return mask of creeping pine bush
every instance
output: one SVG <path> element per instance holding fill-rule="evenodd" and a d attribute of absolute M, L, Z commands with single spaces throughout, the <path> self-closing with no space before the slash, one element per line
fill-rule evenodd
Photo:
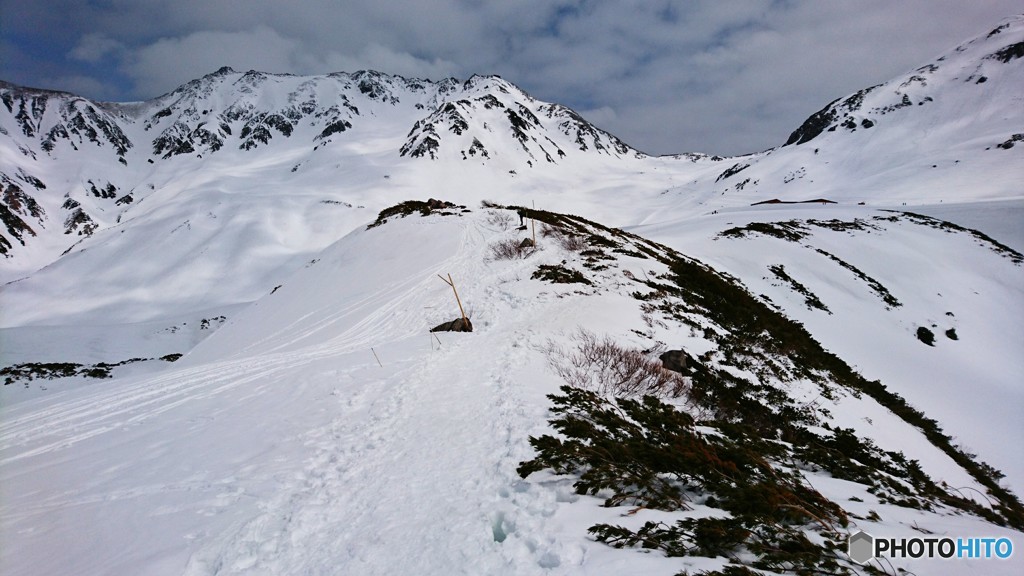
<path fill-rule="evenodd" d="M 599 337 L 583 328 L 572 336 L 574 347 L 569 350 L 549 339 L 544 351 L 549 363 L 556 373 L 572 386 L 591 390 L 601 394 L 610 394 L 618 396 L 631 396 L 648 395 L 677 398 L 688 394 L 689 384 L 686 378 L 675 372 L 664 369 L 660 361 L 650 358 L 641 351 L 620 346 L 609 337 Z"/>
<path fill-rule="evenodd" d="M 531 279 L 536 279 L 545 280 L 557 284 L 580 283 L 589 285 L 593 283 L 588 279 L 579 271 L 559 265 L 540 265 L 538 269 L 531 275 Z"/>
<path fill-rule="evenodd" d="M 610 399 L 588 390 L 563 385 L 562 393 L 548 396 L 554 402 L 552 425 L 560 437 L 549 435 L 529 438 L 538 456 L 519 465 L 517 472 L 523 477 L 548 468 L 556 474 L 576 476 L 574 487 L 577 493 L 606 496 L 605 506 L 625 505 L 670 511 L 694 509 L 698 505 L 727 512 L 685 518 L 674 523 L 647 521 L 639 530 L 599 523 L 588 530 L 597 540 L 613 546 L 657 549 L 669 556 L 729 557 L 734 563 L 771 571 L 804 574 L 851 574 L 838 552 L 849 521 L 843 509 L 808 485 L 798 472 L 777 463 L 787 458 L 785 446 L 747 433 L 742 426 L 722 426 L 712 435 L 698 429 L 692 416 L 652 396 Z M 814 543 L 808 537 L 809 531 L 822 543 Z"/>

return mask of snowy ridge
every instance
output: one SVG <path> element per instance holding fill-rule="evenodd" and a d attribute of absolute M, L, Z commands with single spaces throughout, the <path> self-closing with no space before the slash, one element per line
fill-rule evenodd
<path fill-rule="evenodd" d="M 660 511 L 600 506 L 601 498 L 574 494 L 571 477 L 532 475 L 522 480 L 515 467 L 534 455 L 526 437 L 548 433 L 546 398 L 561 382 L 548 366 L 551 341 L 569 346 L 578 327 L 605 334 L 637 349 L 667 341 L 700 355 L 709 367 L 727 360 L 715 338 L 659 315 L 644 321 L 645 276 L 656 283 L 668 275 L 657 244 L 566 216 L 539 215 L 577 233 L 591 233 L 619 245 L 620 253 L 604 247 L 600 256 L 563 248 L 554 237 L 540 236 L 540 251 L 519 260 L 494 260 L 491 245 L 522 236 L 509 226 L 514 211 L 473 209 L 460 215 L 401 218 L 343 238 L 277 290 L 238 315 L 168 371 L 155 376 L 127 378 L 62 394 L 60 402 L 21 402 L 7 410 L 0 432 L 0 479 L 11 497 L 4 519 L 5 542 L 17 541 L 19 553 L 1 559 L 11 573 L 59 573 L 70 563 L 90 573 L 142 572 L 176 574 L 465 572 L 534 574 L 639 571 L 656 574 L 721 567 L 725 559 L 677 558 L 612 549 L 585 536 L 589 525 L 604 521 L 638 529 L 645 521 L 673 518 Z M 989 491 L 915 429 L 869 398 L 837 385 L 827 401 L 810 380 L 771 381 L 799 404 L 812 400 L 816 417 L 837 427 L 852 427 L 884 449 L 913 454 L 925 473 L 967 494 Z M 812 468 L 804 468 L 806 481 L 849 511 L 857 530 L 910 536 L 916 529 L 1020 538 L 1020 534 L 937 502 L 931 511 L 890 503 L 882 492 Z M 427 334 L 427 328 L 457 312 L 450 289 L 435 274 L 451 272 L 476 329 L 472 334 Z M 581 270 L 592 284 L 553 284 L 531 277 L 543 264 Z M 909 568 L 954 574 L 964 564 L 908 563 Z M 1013 564 L 977 561 L 968 564 L 991 573 L 1013 573 Z M 119 542 L 130 534 L 132 544 L 111 555 L 99 540 Z M 32 489 L 43 476 L 48 488 L 41 503 Z M 726 325 L 686 313 L 715 332 Z M 757 370 L 734 367 L 728 370 L 750 379 Z M 990 506 L 991 500 L 972 496 L 975 505 Z M 697 516 L 713 509 L 694 503 Z M 46 520 L 63 509 L 59 524 Z"/>
<path fill-rule="evenodd" d="M 461 137 L 461 159 L 489 160 L 491 156 L 486 143 L 501 139 L 501 133 L 511 134 L 528 156 L 527 165 L 532 167 L 535 161 L 556 163 L 567 156 L 562 146 L 569 146 L 582 152 L 592 149 L 597 152 L 618 156 L 630 154 L 641 155 L 613 136 L 596 128 L 572 110 L 561 105 L 539 103 L 513 86 L 498 78 L 473 77 L 463 85 L 466 98 L 448 102 L 425 119 L 417 121 L 402 149 L 402 156 L 437 158 L 441 148 L 439 132 L 450 132 Z M 556 125 L 553 131 L 545 122 Z"/>
<path fill-rule="evenodd" d="M 807 120 L 781 148 L 733 159 L 687 154 L 661 158 L 646 157 L 563 106 L 538 101 L 496 76 L 428 81 L 365 71 L 305 77 L 224 68 L 150 101 L 124 104 L 93 103 L 73 95 L 2 85 L 0 115 L 2 210 L 0 281 L 11 282 L 46 266 L 96 233 L 147 215 L 183 193 L 208 199 L 211 194 L 287 193 L 309 213 L 320 200 L 366 206 L 372 212 L 409 197 L 451 196 L 452 178 L 472 179 L 455 187 L 503 190 L 510 176 L 518 179 L 515 190 L 557 190 L 569 185 L 594 192 L 594 203 L 609 202 L 606 181 L 630 181 L 647 191 L 666 192 L 666 198 L 649 197 L 644 203 L 712 210 L 772 200 L 795 201 L 824 198 L 840 202 L 911 204 L 1020 197 L 1015 175 L 1024 168 L 1017 137 L 1024 127 L 1018 90 L 1023 59 L 1017 56 L 1024 33 L 1020 18 L 1014 18 L 988 33 L 895 80 L 841 98 Z M 326 236 L 298 250 L 311 255 L 328 244 Z M 348 218 L 332 231 L 331 241 L 357 225 Z M 282 226 L 270 223 L 269 235 L 281 235 Z M 181 211 L 176 227 L 195 216 Z M 984 186 L 977 186 L 976 174 L 990 175 Z"/>

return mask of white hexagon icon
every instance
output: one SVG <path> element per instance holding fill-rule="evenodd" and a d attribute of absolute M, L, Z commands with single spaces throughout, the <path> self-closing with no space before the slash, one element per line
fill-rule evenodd
<path fill-rule="evenodd" d="M 859 564 L 863 565 L 874 558 L 874 552 L 873 537 L 863 531 L 859 531 L 849 537 L 848 544 L 848 554 L 853 561 Z"/>

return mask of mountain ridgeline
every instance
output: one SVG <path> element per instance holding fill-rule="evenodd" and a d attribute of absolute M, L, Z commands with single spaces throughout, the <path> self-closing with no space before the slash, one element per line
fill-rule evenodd
<path fill-rule="evenodd" d="M 675 174 L 662 173 L 666 189 L 687 178 L 706 207 L 729 200 L 766 200 L 780 193 L 775 181 L 791 190 L 838 175 L 864 179 L 864 165 L 887 165 L 899 158 L 900 166 L 886 172 L 887 183 L 903 179 L 921 180 L 921 166 L 933 166 L 937 181 L 949 181 L 946 153 L 970 142 L 970 152 L 949 160 L 961 171 L 987 169 L 974 162 L 976 152 L 1005 153 L 1024 140 L 1024 120 L 1015 99 L 1020 85 L 1024 21 L 1018 16 L 903 76 L 835 100 L 801 124 L 779 148 L 730 161 L 695 153 L 653 159 L 597 127 L 566 106 L 539 101 L 499 76 L 474 76 L 465 81 L 412 79 L 371 71 L 300 76 L 223 68 L 149 101 L 128 103 L 95 102 L 69 93 L 21 87 L 0 82 L 0 256 L 20 261 L 3 282 L 51 263 L 78 241 L 129 217 L 143 199 L 181 182 L 181 175 L 225 164 L 235 165 L 234 175 L 260 186 L 268 162 L 280 161 L 279 180 L 302 186 L 301 178 L 288 175 L 311 165 L 341 166 L 376 154 L 376 165 L 406 166 L 423 161 L 443 162 L 455 171 L 468 164 L 483 166 L 494 175 L 521 174 L 532 169 L 548 169 L 546 179 L 563 180 L 598 165 L 633 174 L 667 168 Z M 395 196 L 375 208 L 401 200 Z M 1011 160 L 1019 163 L 1020 145 Z"/>

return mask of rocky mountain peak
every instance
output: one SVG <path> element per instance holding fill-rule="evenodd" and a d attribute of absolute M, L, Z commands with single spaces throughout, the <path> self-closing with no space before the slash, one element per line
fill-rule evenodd
<path fill-rule="evenodd" d="M 500 76 L 475 75 L 466 80 L 447 78 L 438 81 L 393 75 L 371 70 L 303 76 L 249 70 L 241 73 L 226 65 L 152 100 L 126 104 L 98 103 L 67 93 L 23 88 L 6 83 L 0 84 L 0 139 L 14 153 L 0 171 L 12 183 L 21 172 L 49 184 L 53 172 L 75 173 L 56 201 L 45 203 L 47 217 L 32 220 L 11 209 L 7 253 L 13 253 L 30 235 L 26 227 L 52 234 L 88 235 L 116 221 L 155 188 L 147 176 L 166 162 L 201 163 L 230 154 L 246 154 L 233 161 L 242 165 L 265 153 L 301 158 L 288 167 L 294 169 L 306 159 L 331 154 L 370 135 L 400 161 L 474 161 L 495 166 L 500 174 L 558 162 L 577 154 L 599 154 L 611 159 L 639 154 L 613 136 L 598 129 L 567 107 L 540 102 Z M 45 218 L 60 218 L 64 226 L 45 226 Z M 11 191 L 7 199 L 22 198 Z"/>

